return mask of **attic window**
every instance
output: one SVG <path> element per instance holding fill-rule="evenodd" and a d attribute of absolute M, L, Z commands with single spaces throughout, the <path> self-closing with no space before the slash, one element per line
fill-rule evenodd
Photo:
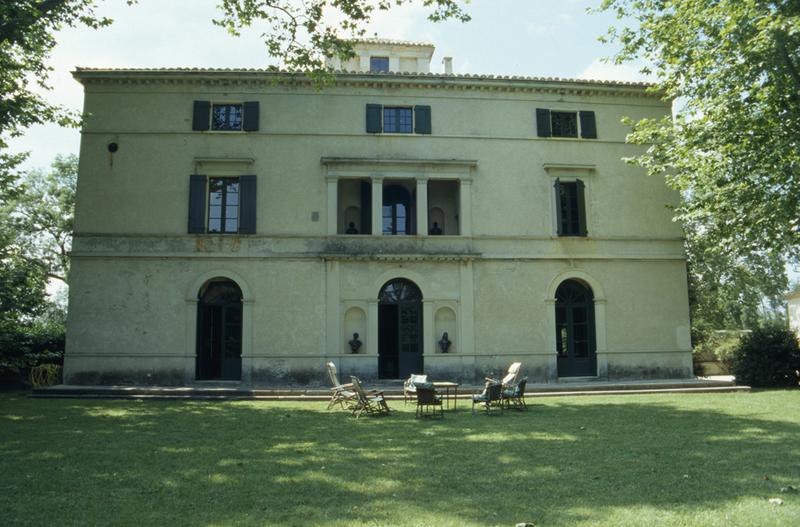
<path fill-rule="evenodd" d="M 370 57 L 370 73 L 378 73 L 380 72 L 387 73 L 389 72 L 389 57 Z"/>
<path fill-rule="evenodd" d="M 242 104 L 212 104 L 212 113 L 211 130 L 225 131 L 242 130 Z"/>

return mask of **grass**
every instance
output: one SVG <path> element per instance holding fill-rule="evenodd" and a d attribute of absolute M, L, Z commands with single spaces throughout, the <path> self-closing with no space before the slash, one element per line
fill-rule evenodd
<path fill-rule="evenodd" d="M 507 412 L 501 416 L 471 415 L 468 410 L 447 413 L 443 421 L 414 420 L 413 406 L 392 401 L 393 415 L 355 420 L 338 411 L 327 412 L 323 403 L 162 401 L 31 399 L 21 394 L 0 394 L 0 521 L 3 525 L 382 526 L 512 526 L 521 521 L 543 526 L 635 525 L 760 526 L 798 525 L 800 493 L 782 487 L 800 488 L 800 390 L 729 394 L 599 396 L 532 400 L 528 412 Z M 770 504 L 768 498 L 781 498 L 784 505 Z"/>

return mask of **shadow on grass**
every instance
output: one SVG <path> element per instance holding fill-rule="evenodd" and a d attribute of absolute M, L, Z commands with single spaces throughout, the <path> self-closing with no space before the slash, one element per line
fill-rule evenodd
<path fill-rule="evenodd" d="M 247 402 L 92 401 L 5 399 L 0 406 L 0 462 L 3 478 L 0 514 L 22 525 L 101 523 L 155 525 L 505 525 L 531 520 L 540 525 L 574 524 L 594 518 L 599 524 L 617 510 L 657 509 L 686 517 L 749 497 L 764 498 L 800 481 L 800 423 L 759 415 L 759 407 L 730 405 L 732 401 L 748 402 L 746 397 L 728 396 L 726 410 L 688 407 L 689 398 L 593 398 L 548 400 L 525 411 L 490 417 L 462 411 L 448 413 L 443 421 L 415 421 L 412 405 L 393 404 L 398 410 L 388 417 L 352 419 L 342 412 L 325 412 L 324 404 Z"/>

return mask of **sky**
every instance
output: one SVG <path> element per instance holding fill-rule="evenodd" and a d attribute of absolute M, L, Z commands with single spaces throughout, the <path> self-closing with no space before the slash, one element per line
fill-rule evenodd
<path fill-rule="evenodd" d="M 602 62 L 615 51 L 597 40 L 616 20 L 609 13 L 587 13 L 587 9 L 598 5 L 601 0 L 472 0 L 466 7 L 473 20 L 467 23 L 453 21 L 434 23 L 426 19 L 428 12 L 418 2 L 377 15 L 368 29 L 368 36 L 430 43 L 436 46 L 430 71 L 442 72 L 442 57 L 452 56 L 455 74 L 487 74 L 634 81 L 645 80 L 634 65 L 616 66 Z M 51 89 L 46 96 L 50 102 L 80 111 L 83 101 L 82 87 L 70 74 L 77 67 L 142 68 L 185 67 L 263 68 L 276 63 L 268 56 L 259 35 L 265 30 L 256 27 L 237 38 L 210 22 L 218 15 L 217 0 L 140 0 L 132 7 L 123 0 L 99 1 L 98 15 L 111 17 L 115 23 L 98 31 L 82 27 L 65 29 L 56 35 L 57 44 L 48 63 L 54 68 L 50 80 Z M 47 168 L 57 154 L 78 153 L 80 134 L 78 130 L 46 125 L 30 128 L 23 137 L 11 141 L 11 150 L 31 152 L 24 169 Z"/>

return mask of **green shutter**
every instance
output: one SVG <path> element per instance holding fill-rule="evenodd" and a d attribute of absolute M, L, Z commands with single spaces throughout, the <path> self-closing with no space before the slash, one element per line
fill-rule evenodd
<path fill-rule="evenodd" d="M 382 105 L 372 104 L 366 104 L 366 133 L 382 133 Z"/>
<path fill-rule="evenodd" d="M 257 203 L 256 180 L 256 176 L 252 175 L 239 177 L 240 206 L 239 215 L 239 234 L 256 234 L 256 207 Z"/>
<path fill-rule="evenodd" d="M 564 234 L 562 224 L 564 214 L 562 209 L 561 190 L 561 185 L 560 181 L 557 177 L 554 184 L 555 196 L 555 207 L 556 213 L 557 233 L 560 237 Z"/>
<path fill-rule="evenodd" d="M 431 107 L 419 105 L 414 107 L 415 134 L 432 134 L 431 119 Z"/>
<path fill-rule="evenodd" d="M 210 108 L 211 106 L 209 101 L 194 101 L 193 108 L 192 130 L 197 131 L 204 131 L 209 130 L 210 122 Z"/>
<path fill-rule="evenodd" d="M 206 176 L 202 175 L 190 175 L 190 184 L 188 214 L 188 233 L 195 234 L 206 232 L 205 218 L 206 198 L 207 189 L 206 188 Z"/>
<path fill-rule="evenodd" d="M 579 114 L 581 130 L 581 138 L 590 138 L 594 139 L 597 138 L 597 134 L 595 114 L 593 111 L 580 111 Z"/>
<path fill-rule="evenodd" d="M 586 216 L 584 183 L 580 180 L 576 180 L 576 184 L 578 207 L 578 223 L 579 221 L 578 230 L 579 236 L 587 236 L 587 227 Z"/>
<path fill-rule="evenodd" d="M 549 137 L 552 135 L 551 128 L 551 121 L 550 110 L 546 109 L 536 108 L 537 133 L 538 137 Z"/>
<path fill-rule="evenodd" d="M 259 131 L 259 101 L 251 101 L 243 103 L 243 131 Z"/>

